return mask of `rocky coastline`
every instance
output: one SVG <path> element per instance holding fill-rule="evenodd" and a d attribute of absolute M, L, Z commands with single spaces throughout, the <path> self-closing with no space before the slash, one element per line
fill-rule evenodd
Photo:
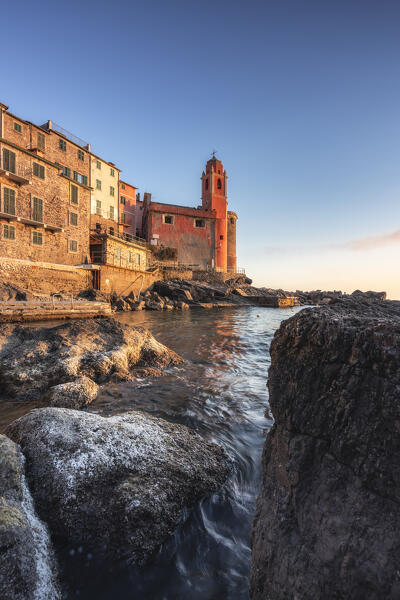
<path fill-rule="evenodd" d="M 282 323 L 271 344 L 271 364 L 268 383 L 271 408 L 275 423 L 266 440 L 262 460 L 263 480 L 253 522 L 252 539 L 251 595 L 253 600 L 322 599 L 378 600 L 399 598 L 400 592 L 398 564 L 400 549 L 398 532 L 400 527 L 400 479 L 399 475 L 400 447 L 399 425 L 400 353 L 400 302 L 368 300 L 357 294 L 351 299 L 340 300 L 331 306 L 304 310 Z"/>

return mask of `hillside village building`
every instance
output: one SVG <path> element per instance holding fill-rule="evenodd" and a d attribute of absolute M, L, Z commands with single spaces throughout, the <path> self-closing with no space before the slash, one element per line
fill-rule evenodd
<path fill-rule="evenodd" d="M 87 149 L 66 139 L 62 134 L 54 130 L 50 121 L 44 125 L 39 127 L 10 113 L 6 105 L 0 103 L 0 255 L 12 258 L 20 258 L 64 264 L 79 264 L 89 256 L 89 241 L 87 233 L 90 221 L 89 159 Z"/>
<path fill-rule="evenodd" d="M 143 274 L 156 264 L 162 268 L 187 268 L 236 272 L 236 214 L 227 210 L 227 175 L 220 160 L 213 156 L 208 162 L 202 176 L 202 204 L 198 208 L 153 202 L 149 193 L 145 193 L 141 201 L 136 187 L 121 179 L 119 168 L 91 152 L 90 145 L 51 121 L 39 126 L 12 114 L 6 105 L 0 103 L 0 259 L 17 260 L 28 264 L 41 263 L 43 268 L 58 265 L 69 271 L 69 277 L 83 280 L 81 269 L 85 270 L 94 287 L 107 291 L 125 288 L 139 274 Z M 59 275 L 61 287 L 64 276 Z"/>

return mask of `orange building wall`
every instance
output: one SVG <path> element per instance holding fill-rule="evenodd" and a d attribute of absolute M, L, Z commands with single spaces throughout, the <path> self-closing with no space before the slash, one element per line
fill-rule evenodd
<path fill-rule="evenodd" d="M 127 233 L 136 236 L 136 196 L 137 188 L 122 180 L 120 183 L 119 202 L 119 228 L 121 233 Z M 121 215 L 125 213 L 125 225 L 122 221 Z M 121 204 L 121 197 L 125 198 L 125 204 Z"/>

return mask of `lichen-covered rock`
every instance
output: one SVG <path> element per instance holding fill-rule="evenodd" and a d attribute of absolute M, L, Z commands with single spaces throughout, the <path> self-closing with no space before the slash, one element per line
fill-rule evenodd
<path fill-rule="evenodd" d="M 400 303 L 358 299 L 339 301 L 331 306 L 304 310 L 282 324 L 271 345 L 271 367 L 269 373 L 270 402 L 275 423 L 266 440 L 263 456 L 263 482 L 256 508 L 252 536 L 251 592 L 253 600 L 279 599 L 314 600 L 396 600 L 400 594 Z"/>
<path fill-rule="evenodd" d="M 55 327 L 30 328 L 17 325 L 0 325 L 0 388 L 4 396 L 39 397 L 52 386 L 73 381 L 77 378 L 85 376 L 101 384 L 110 380 L 133 380 L 135 367 L 150 367 L 161 368 L 182 362 L 181 358 L 156 340 L 149 331 L 141 327 L 133 327 L 123 324 L 112 318 L 90 319 L 69 322 Z"/>
<path fill-rule="evenodd" d="M 83 376 L 75 380 L 75 381 L 52 386 L 42 398 L 43 404 L 50 406 L 54 406 L 66 408 L 80 409 L 83 408 L 92 402 L 98 393 L 98 385 L 88 377 Z"/>
<path fill-rule="evenodd" d="M 60 596 L 57 581 L 57 570 L 47 528 L 36 515 L 31 495 L 25 481 L 24 464 L 24 458 L 18 446 L 4 435 L 0 435 L 0 598 L 7 600 L 57 600 Z"/>
<path fill-rule="evenodd" d="M 45 517 L 53 534 L 69 543 L 83 546 L 111 557 L 120 557 L 136 563 L 143 563 L 175 528 L 181 518 L 184 507 L 192 505 L 203 496 L 214 492 L 222 485 L 230 470 L 230 464 L 220 446 L 204 441 L 194 432 L 181 425 L 173 424 L 137 411 L 107 418 L 98 415 L 60 408 L 35 409 L 11 424 L 6 433 L 20 445 L 27 459 L 29 482 L 39 513 Z"/>

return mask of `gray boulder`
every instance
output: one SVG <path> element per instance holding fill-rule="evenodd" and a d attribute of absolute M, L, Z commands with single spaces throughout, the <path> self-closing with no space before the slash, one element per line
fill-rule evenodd
<path fill-rule="evenodd" d="M 271 365 L 269 373 L 270 403 L 275 423 L 265 442 L 263 457 L 263 480 L 253 523 L 251 589 L 253 600 L 340 600 L 397 600 L 400 596 L 400 467 L 400 302 L 376 301 L 357 298 L 341 300 L 331 306 L 303 310 L 282 324 L 271 343 Z"/>
<path fill-rule="evenodd" d="M 223 450 L 217 445 L 203 441 L 196 433 L 181 425 L 173 424 L 137 411 L 105 419 L 98 415 L 60 408 L 35 409 L 11 424 L 6 433 L 20 445 L 27 459 L 30 486 L 40 515 L 44 516 L 53 534 L 69 543 L 82 545 L 107 556 L 123 558 L 136 563 L 143 563 L 151 554 L 172 532 L 182 517 L 184 507 L 191 506 L 202 497 L 219 489 L 230 471 L 230 464 Z"/>
<path fill-rule="evenodd" d="M 146 329 L 122 324 L 112 318 L 74 320 L 55 327 L 37 329 L 8 324 L 0 326 L 0 388 L 4 396 L 40 397 L 49 387 L 63 383 L 68 383 L 80 377 L 85 376 L 98 383 L 112 381 L 133 380 L 135 368 L 152 367 L 161 368 L 183 362 L 177 354 L 160 343 Z"/>
<path fill-rule="evenodd" d="M 7 600 L 58 600 L 60 596 L 57 580 L 57 570 L 48 532 L 46 527 L 39 519 L 35 512 L 33 501 L 25 480 L 24 466 L 25 460 L 18 446 L 4 435 L 0 435 L 0 598 Z"/>
<path fill-rule="evenodd" d="M 66 408 L 80 409 L 83 408 L 92 402 L 98 393 L 98 385 L 88 377 L 82 376 L 74 381 L 53 386 L 49 390 L 42 398 L 43 404 L 50 406 L 54 406 Z"/>

